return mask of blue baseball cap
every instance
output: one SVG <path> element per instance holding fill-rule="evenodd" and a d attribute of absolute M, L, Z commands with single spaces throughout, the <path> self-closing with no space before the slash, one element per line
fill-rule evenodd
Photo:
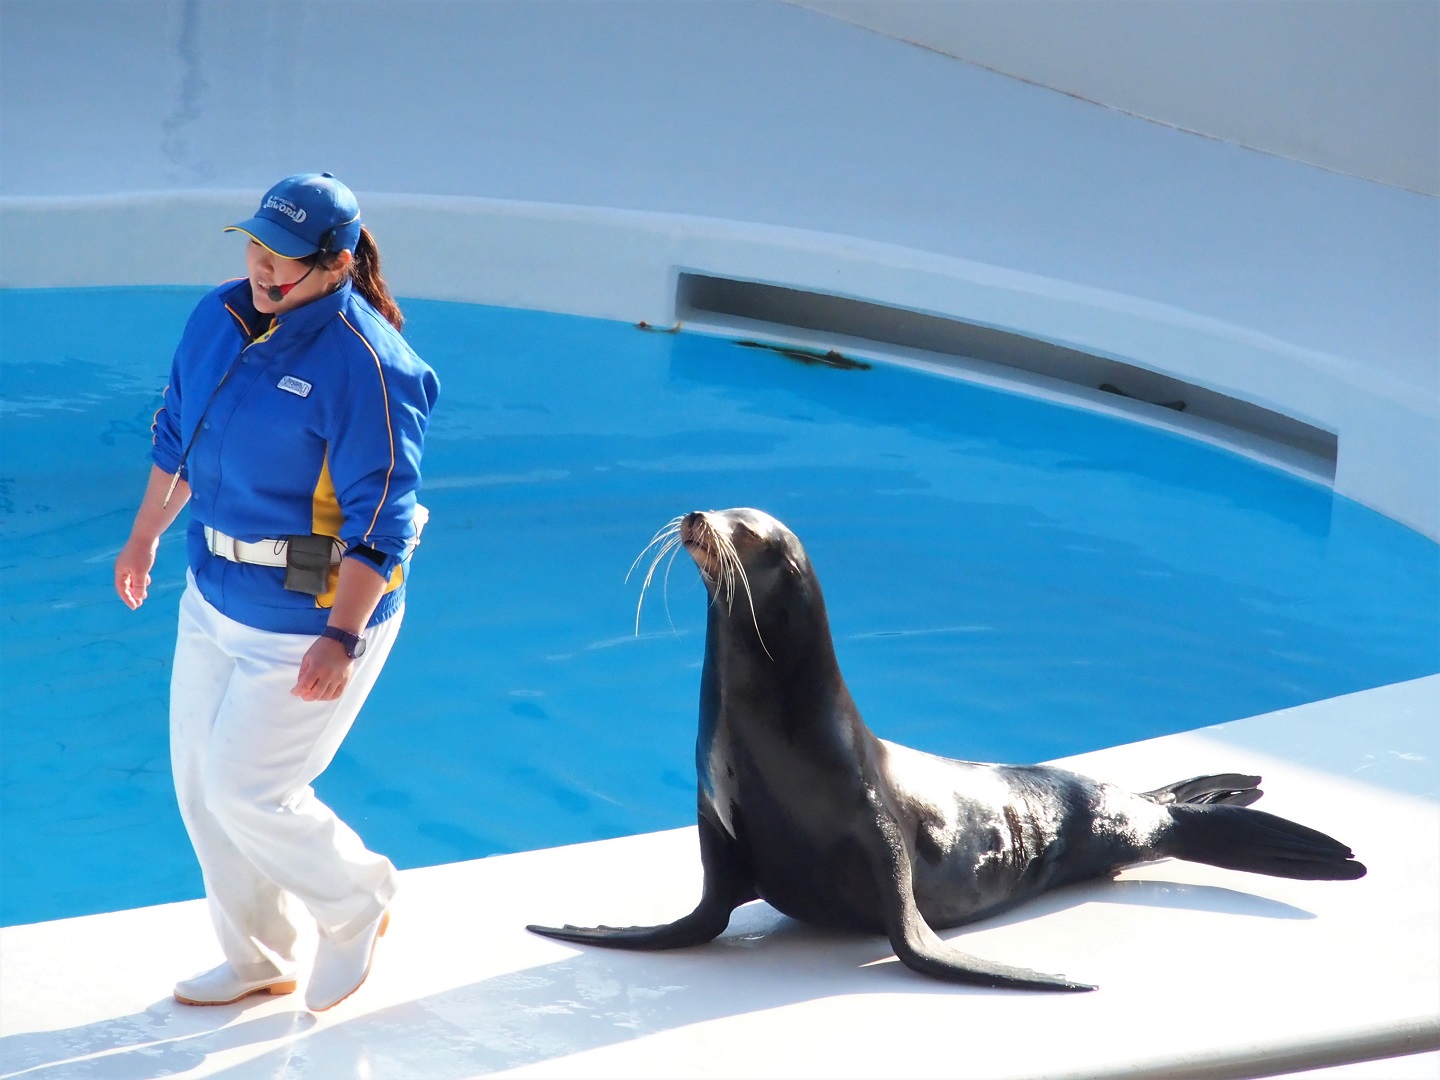
<path fill-rule="evenodd" d="M 291 175 L 267 190 L 255 215 L 222 231 L 243 231 L 273 253 L 287 259 L 299 259 L 321 251 L 329 253 L 355 249 L 360 236 L 361 224 L 358 202 L 350 189 L 327 172 Z"/>

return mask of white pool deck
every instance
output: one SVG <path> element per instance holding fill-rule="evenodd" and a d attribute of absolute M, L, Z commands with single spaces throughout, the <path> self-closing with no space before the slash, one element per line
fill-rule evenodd
<path fill-rule="evenodd" d="M 1440 537 L 1440 211 L 1437 200 L 1190 135 L 1033 87 L 784 3 L 219 4 L 0 0 L 0 287 L 209 283 L 235 273 L 237 250 L 219 230 L 285 172 L 330 168 L 358 189 L 398 294 L 501 304 L 660 324 L 674 317 L 676 273 L 684 269 L 837 293 L 996 326 L 1149 367 L 1293 416 L 1340 435 L 1335 490 Z M 1440 1075 L 1440 675 L 1074 759 L 1081 770 L 1143 788 L 1208 771 L 1253 771 L 1265 776 L 1265 808 L 1338 835 L 1371 869 L 1359 883 L 1288 882 L 1167 861 L 1064 892 L 960 934 L 974 953 L 1098 982 L 1096 994 L 1058 996 L 945 987 L 901 969 L 882 940 L 819 934 L 752 904 L 712 946 L 664 955 L 579 950 L 526 934 L 524 922 L 662 922 L 690 910 L 699 882 L 690 829 L 408 871 L 370 984 L 332 1013 L 312 1017 L 296 996 L 197 1010 L 170 1000 L 172 982 L 219 959 L 200 901 L 0 930 L 0 1077 L 458 1078 L 501 1073 L 542 1076 L 1231 1077 L 1289 1074 L 1391 1080 Z M 363 57 L 363 95 L 332 91 L 318 72 L 332 56 Z"/>
<path fill-rule="evenodd" d="M 173 980 L 218 960 L 203 901 L 0 930 L 0 1073 L 28 1077 L 364 1077 L 433 1080 L 489 1075 L 592 1077 L 1168 1077 L 1211 1078 L 1269 1075 L 1366 1058 L 1373 1077 L 1434 1076 L 1440 1039 L 1440 751 L 1440 676 L 1233 723 L 1094 753 L 1067 762 L 1085 772 L 1140 788 L 1207 771 L 1250 770 L 1265 777 L 1263 807 L 1341 836 L 1370 867 L 1358 883 L 1295 882 L 1169 861 L 1127 871 L 1116 880 L 1067 889 L 959 934 L 975 954 L 1081 977 L 1101 986 L 1094 994 L 1056 995 L 949 987 L 915 975 L 896 962 L 885 940 L 809 931 L 759 902 L 742 909 L 717 943 L 667 954 L 635 954 L 565 946 L 526 933 L 526 922 L 661 923 L 690 910 L 698 896 L 699 866 L 692 828 L 407 871 L 368 984 L 329 1014 L 309 1015 L 296 995 L 210 1009 L 179 1006 L 168 996 Z"/>

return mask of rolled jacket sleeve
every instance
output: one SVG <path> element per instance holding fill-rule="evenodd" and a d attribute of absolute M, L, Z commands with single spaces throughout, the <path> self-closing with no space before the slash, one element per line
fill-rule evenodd
<path fill-rule="evenodd" d="M 182 449 L 179 431 L 179 406 L 178 373 L 172 372 L 171 380 L 164 390 L 161 408 L 156 412 L 152 425 L 152 437 L 151 460 L 164 472 L 173 474 L 181 468 Z"/>
<path fill-rule="evenodd" d="M 398 336 L 371 333 L 361 317 L 342 320 L 354 339 L 347 342 L 347 392 L 328 444 L 328 465 L 342 516 L 341 538 L 348 557 L 360 557 L 387 580 L 410 553 L 416 533 L 415 514 L 426 425 L 440 389 L 434 372 L 399 343 Z M 383 563 L 356 551 L 361 546 L 383 556 Z"/>
<path fill-rule="evenodd" d="M 188 352 L 193 351 L 193 341 L 204 322 L 204 308 L 212 302 L 212 297 L 207 297 L 190 316 L 172 361 L 168 384 L 163 391 L 162 402 L 153 419 L 151 459 L 163 472 L 173 474 L 181 469 L 183 453 L 181 419 L 181 398 L 183 361 Z"/>
<path fill-rule="evenodd" d="M 172 359 L 168 384 L 163 392 L 161 406 L 153 418 L 151 459 L 164 472 L 189 478 L 185 449 L 201 418 L 196 412 L 204 413 L 219 386 L 227 377 L 235 357 L 249 339 L 250 330 L 225 300 L 233 290 L 234 282 L 226 282 L 208 293 L 192 311 Z M 182 403 L 188 393 L 189 415 L 182 411 Z"/>

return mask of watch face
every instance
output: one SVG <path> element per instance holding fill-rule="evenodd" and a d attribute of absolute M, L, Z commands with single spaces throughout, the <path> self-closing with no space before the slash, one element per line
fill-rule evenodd
<path fill-rule="evenodd" d="M 327 626 L 322 632 L 322 636 L 328 637 L 341 643 L 345 649 L 347 656 L 352 659 L 358 659 L 364 652 L 367 645 L 363 635 L 354 635 L 342 630 Z"/>

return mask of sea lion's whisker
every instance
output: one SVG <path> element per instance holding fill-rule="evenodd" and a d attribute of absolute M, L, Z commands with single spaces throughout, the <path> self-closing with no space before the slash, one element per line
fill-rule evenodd
<path fill-rule="evenodd" d="M 668 605 L 668 583 L 671 571 L 682 545 L 677 538 L 677 542 L 670 546 L 670 558 L 667 564 L 662 584 L 662 597 L 668 622 L 672 631 L 677 633 Z"/>
<path fill-rule="evenodd" d="M 656 562 L 662 557 L 669 540 L 667 539 L 666 543 L 661 545 L 657 550 L 647 570 L 646 577 L 642 584 L 642 594 L 644 589 L 648 584 Z M 633 565 L 631 570 L 627 572 L 625 579 L 627 583 L 636 569 Z"/>
<path fill-rule="evenodd" d="M 680 542 L 680 531 L 666 529 L 659 534 L 645 546 L 645 552 L 641 552 L 641 557 L 651 549 L 655 549 L 655 557 L 649 563 L 649 568 L 645 574 L 645 581 L 641 586 L 642 594 L 655 574 L 655 567 L 671 548 Z M 629 581 L 629 575 L 625 575 L 625 579 Z M 633 566 L 630 572 L 634 572 Z M 660 546 L 656 547 L 657 541 Z M 638 563 L 639 559 L 634 560 Z"/>
<path fill-rule="evenodd" d="M 650 568 L 641 587 L 640 593 L 637 599 L 637 603 L 634 633 L 638 636 L 640 632 L 640 625 L 644 599 L 650 583 L 653 573 L 655 564 L 653 561 Z M 657 556 L 656 562 L 658 562 L 659 556 Z"/>
<path fill-rule="evenodd" d="M 727 537 L 712 529 L 712 534 L 715 544 L 716 570 L 714 575 L 716 587 L 712 603 L 723 603 L 727 616 L 731 613 L 735 591 L 735 568 L 738 558 Z"/>
<path fill-rule="evenodd" d="M 661 527 L 644 547 L 632 563 L 624 579 L 628 582 L 630 576 L 643 559 L 646 553 L 658 543 L 672 536 L 678 537 L 683 518 L 677 516 Z"/>
<path fill-rule="evenodd" d="M 677 531 L 658 550 L 647 575 L 645 585 L 649 587 L 658 564 L 669 554 L 669 558 L 662 581 L 662 597 L 669 625 L 673 632 L 675 629 L 668 605 L 668 581 L 674 562 L 683 543 Z M 638 633 L 638 616 L 637 618 L 637 635 Z"/>
<path fill-rule="evenodd" d="M 626 576 L 627 582 L 647 552 L 655 548 L 655 553 L 642 583 L 637 605 L 635 624 L 635 634 L 639 635 L 643 602 L 647 591 L 653 580 L 655 570 L 666 554 L 675 552 L 681 544 L 680 527 L 681 517 L 674 518 L 654 536 L 637 557 Z M 668 613 L 668 596 L 666 602 L 667 617 L 673 629 L 673 622 Z"/>
<path fill-rule="evenodd" d="M 752 622 L 763 651 L 773 661 L 773 657 L 765 643 L 758 624 L 758 614 L 754 604 L 753 593 L 744 570 L 743 563 L 736 549 L 732 538 L 712 529 L 722 570 L 727 616 L 733 613 L 733 603 L 739 591 L 736 585 L 737 576 L 751 610 Z"/>
<path fill-rule="evenodd" d="M 758 624 L 758 618 L 753 599 L 753 594 L 743 568 L 737 558 L 736 568 L 739 573 L 752 614 L 752 624 L 756 631 L 757 637 L 768 658 L 774 661 L 773 655 L 769 652 L 768 647 L 765 643 Z"/>
<path fill-rule="evenodd" d="M 659 547 L 651 561 L 641 585 L 641 593 L 642 597 L 652 582 L 655 569 L 658 564 L 663 558 L 670 542 L 668 541 Z"/>
<path fill-rule="evenodd" d="M 725 560 L 722 552 L 717 549 L 716 556 L 717 565 L 713 575 L 714 585 L 713 594 L 710 599 L 710 606 L 725 604 L 727 615 L 729 611 L 728 598 L 731 576 L 729 565 Z"/>
<path fill-rule="evenodd" d="M 724 602 L 726 612 L 728 616 L 732 609 L 734 590 L 734 575 L 733 568 L 728 551 L 722 547 L 717 549 L 720 562 L 720 580 L 721 588 L 717 590 L 717 598 Z"/>
<path fill-rule="evenodd" d="M 648 570 L 642 586 L 642 594 L 651 585 L 655 571 L 660 563 L 664 560 L 667 554 L 671 555 L 673 560 L 674 554 L 680 546 L 680 540 L 676 537 L 671 537 L 657 550 Z"/>
<path fill-rule="evenodd" d="M 718 555 L 722 571 L 727 616 L 732 612 L 735 593 L 735 572 L 740 566 L 739 557 L 730 538 L 716 531 L 714 533 Z"/>

